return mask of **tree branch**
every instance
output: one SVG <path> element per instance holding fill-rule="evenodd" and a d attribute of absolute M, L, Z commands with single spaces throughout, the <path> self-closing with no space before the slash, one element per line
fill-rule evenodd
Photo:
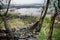
<path fill-rule="evenodd" d="M 42 11 L 40 17 L 41 18 L 43 14 L 44 10 L 44 5 L 46 0 L 44 0 L 43 7 L 42 6 Z M 39 18 L 39 20 L 40 20 L 40 19 Z"/>
<path fill-rule="evenodd" d="M 6 12 L 5 11 L 4 16 L 6 16 L 8 12 L 11 0 L 9 0 Z"/>
<path fill-rule="evenodd" d="M 0 2 L 2 5 L 3 7 L 4 5 L 1 0 Z M 2 17 L 2 16 L 0 12 L 0 17 Z M 1 7 L 0 11 L 2 9 Z"/>
<path fill-rule="evenodd" d="M 3 7 L 4 5 L 1 0 L 0 2 L 2 5 Z"/>

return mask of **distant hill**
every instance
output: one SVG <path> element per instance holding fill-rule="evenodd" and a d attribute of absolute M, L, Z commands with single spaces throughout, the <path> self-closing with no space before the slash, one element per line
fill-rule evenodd
<path fill-rule="evenodd" d="M 24 5 L 18 4 L 10 4 L 10 8 L 18 8 L 16 9 L 23 8 L 38 8 L 44 5 L 40 3 L 35 3 L 33 4 L 22 4 Z M 5 4 L 3 8 L 6 8 L 7 6 L 7 4 Z"/>

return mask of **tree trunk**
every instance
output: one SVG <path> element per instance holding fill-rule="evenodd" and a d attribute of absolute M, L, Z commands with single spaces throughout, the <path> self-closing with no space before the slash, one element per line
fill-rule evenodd
<path fill-rule="evenodd" d="M 53 28 L 55 20 L 56 17 L 58 13 L 57 12 L 57 8 L 54 2 L 55 11 L 54 15 L 51 17 L 51 21 L 49 33 L 47 37 L 47 40 L 52 40 L 52 38 Z"/>
<path fill-rule="evenodd" d="M 60 0 L 58 0 L 58 6 L 60 10 Z"/>
<path fill-rule="evenodd" d="M 6 35 L 7 37 L 11 36 L 12 40 L 14 40 L 13 32 L 12 31 L 8 25 L 8 24 L 7 20 L 5 16 L 3 16 L 3 18 L 5 29 L 10 33 Z M 10 40 L 8 37 L 7 40 L 9 39 Z"/>
<path fill-rule="evenodd" d="M 31 28 L 30 26 L 31 31 L 34 31 L 34 29 L 37 29 L 36 32 L 40 32 L 44 19 L 46 15 L 49 4 L 50 0 L 47 0 L 45 12 L 44 9 L 45 8 L 42 8 L 43 10 L 41 13 L 39 21 L 37 21 Z M 44 14 L 42 14 L 43 12 L 44 10 Z M 42 15 L 43 15 L 43 16 L 42 17 Z"/>
<path fill-rule="evenodd" d="M 6 12 L 5 11 L 4 15 L 0 15 L 2 18 L 4 22 L 5 29 L 10 32 L 8 33 L 10 34 L 6 34 L 7 37 L 11 36 L 12 40 L 14 40 L 14 38 L 13 33 L 9 26 L 8 27 L 7 17 L 6 17 L 8 12 L 11 0 L 9 0 Z M 10 40 L 8 37 L 7 40 Z"/>
<path fill-rule="evenodd" d="M 40 17 L 39 24 L 38 23 L 38 28 L 37 32 L 40 32 L 41 30 L 44 19 L 47 13 L 48 8 L 50 1 L 51 0 L 47 0 L 46 7 L 46 8 L 42 17 Z"/>

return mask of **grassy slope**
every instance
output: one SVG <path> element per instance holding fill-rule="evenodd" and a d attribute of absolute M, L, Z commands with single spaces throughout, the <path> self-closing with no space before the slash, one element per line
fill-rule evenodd
<path fill-rule="evenodd" d="M 37 20 L 36 17 L 30 16 L 24 15 L 26 16 L 20 16 L 8 14 L 7 18 L 9 15 L 10 17 L 7 22 L 8 22 L 8 25 L 13 28 L 13 27 L 17 27 L 22 26 L 33 23 Z M 0 27 L 1 25 L 4 29 L 4 25 L 2 20 L 0 16 Z M 1 24 L 1 22 L 2 22 L 2 23 Z"/>
<path fill-rule="evenodd" d="M 12 17 L 8 20 L 8 23 L 10 27 L 15 27 L 25 25 L 32 23 L 34 23 L 32 22 L 36 19 L 37 21 L 38 18 L 31 16 L 24 16 L 20 17 L 16 15 L 10 15 L 10 14 L 8 15 Z M 48 34 L 50 22 L 50 18 L 48 18 L 46 17 L 44 21 L 43 26 L 41 32 L 38 36 L 38 38 L 37 36 L 38 40 L 46 40 L 46 38 Z M 53 33 L 53 40 L 59 40 L 60 38 L 60 31 L 59 33 L 60 28 L 60 24 L 56 23 L 55 22 Z M 1 21 L 1 17 L 0 19 L 0 26 L 4 27 L 3 22 L 1 24 L 2 19 Z M 33 19 L 33 20 L 32 21 L 32 19 Z"/>
<path fill-rule="evenodd" d="M 37 40 L 46 40 L 47 34 L 48 36 L 49 29 L 50 25 L 49 27 L 50 23 L 50 18 L 45 18 L 42 29 L 41 28 L 41 33 L 39 34 L 37 38 L 39 39 Z M 60 30 L 59 32 L 60 28 L 60 24 L 59 23 L 55 23 L 54 26 L 53 34 L 52 37 L 53 35 L 52 39 L 55 40 L 60 40 Z"/>

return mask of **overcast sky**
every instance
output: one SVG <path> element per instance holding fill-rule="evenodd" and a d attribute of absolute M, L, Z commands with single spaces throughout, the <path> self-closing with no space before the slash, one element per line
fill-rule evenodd
<path fill-rule="evenodd" d="M 43 0 L 11 0 L 11 4 L 27 4 L 38 3 L 43 3 L 45 1 Z"/>

